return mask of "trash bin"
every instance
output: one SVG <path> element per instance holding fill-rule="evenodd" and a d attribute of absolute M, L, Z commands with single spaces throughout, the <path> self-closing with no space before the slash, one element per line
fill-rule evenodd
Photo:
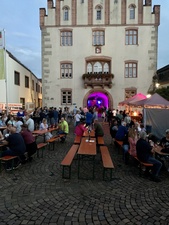
<path fill-rule="evenodd" d="M 152 129 L 152 126 L 150 125 L 146 125 L 146 132 L 147 134 L 151 133 Z"/>

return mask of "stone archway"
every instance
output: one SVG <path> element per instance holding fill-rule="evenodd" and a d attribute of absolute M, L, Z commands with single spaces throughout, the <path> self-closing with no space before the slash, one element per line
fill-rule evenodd
<path fill-rule="evenodd" d="M 95 96 L 99 97 L 100 95 L 101 100 L 102 98 L 105 103 L 106 100 L 105 99 L 107 98 L 107 103 L 106 108 L 112 108 L 113 110 L 113 99 L 110 93 L 107 91 L 101 88 L 97 88 L 99 89 L 93 89 L 88 91 L 84 97 L 83 100 L 83 108 L 87 107 L 89 103 L 88 100 L 90 97 L 91 95 L 91 99 L 94 95 Z"/>

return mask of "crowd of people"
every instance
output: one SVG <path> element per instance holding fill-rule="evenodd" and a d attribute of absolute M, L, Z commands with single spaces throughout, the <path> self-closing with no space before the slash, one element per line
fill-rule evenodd
<path fill-rule="evenodd" d="M 7 116 L 5 113 L 1 115 L 0 122 L 0 127 L 6 127 L 0 134 L 0 141 L 6 142 L 7 147 L 1 154 L 1 156 L 10 155 L 15 155 L 19 156 L 19 161 L 15 163 L 16 167 L 18 166 L 20 162 L 25 162 L 25 152 L 27 152 L 27 160 L 32 161 L 32 156 L 37 150 L 37 145 L 34 137 L 32 133 L 35 129 L 46 130 L 45 139 L 46 141 L 54 136 L 48 131 L 49 126 L 57 128 L 57 135 L 65 134 L 60 141 L 64 142 L 69 132 L 69 125 L 68 121 L 70 118 L 74 125 L 74 135 L 82 136 L 85 130 L 89 130 L 94 129 L 96 137 L 100 136 L 104 137 L 104 131 L 102 125 L 106 122 L 109 124 L 111 137 L 113 141 L 117 140 L 123 142 L 124 160 L 126 164 L 128 163 L 129 155 L 136 157 L 141 161 L 154 164 L 153 168 L 150 174 L 151 179 L 156 182 L 160 181 L 159 174 L 162 166 L 165 165 L 169 172 L 169 163 L 167 159 L 161 158 L 156 159 L 153 155 L 153 147 L 159 140 L 159 145 L 162 145 L 162 152 L 169 152 L 169 128 L 166 132 L 166 136 L 161 141 L 151 135 L 146 133 L 146 130 L 142 122 L 142 115 L 140 114 L 140 122 L 133 121 L 133 120 L 129 112 L 116 110 L 111 108 L 107 109 L 103 108 L 99 113 L 96 107 L 89 108 L 85 107 L 84 108 L 75 106 L 71 113 L 66 106 L 63 111 L 62 108 L 51 107 L 37 108 L 31 113 L 28 113 L 22 109 L 19 110 L 16 116 L 11 115 Z"/>
<path fill-rule="evenodd" d="M 128 112 L 124 114 L 124 110 L 122 113 L 119 113 L 123 116 L 119 117 L 117 113 L 116 116 L 113 116 L 110 125 L 110 133 L 114 142 L 114 144 L 117 144 L 115 140 L 120 141 L 124 144 L 122 144 L 124 160 L 125 163 L 128 164 L 129 156 L 137 157 L 141 162 L 150 163 L 148 164 L 153 164 L 153 169 L 152 167 L 151 172 L 146 170 L 145 174 L 149 176 L 151 180 L 155 181 L 156 182 L 160 182 L 161 180 L 159 178 L 159 173 L 163 165 L 169 172 L 169 160 L 168 156 L 164 157 L 165 156 L 161 157 L 159 154 L 158 157 L 155 157 L 154 146 L 159 145 L 160 145 L 162 149 L 161 151 L 167 153 L 169 153 L 169 129 L 166 130 L 166 137 L 163 137 L 160 141 L 157 137 L 150 133 L 147 133 L 143 123 L 142 122 L 142 121 L 139 122 L 133 121 Z"/>
<path fill-rule="evenodd" d="M 14 161 L 14 168 L 18 168 L 21 164 L 32 161 L 32 156 L 37 150 L 37 144 L 33 132 L 35 129 L 44 130 L 48 131 L 49 127 L 56 127 L 57 131 L 57 135 L 61 134 L 65 134 L 65 136 L 61 137 L 61 142 L 64 142 L 66 136 L 69 132 L 69 127 L 64 115 L 61 113 L 59 121 L 59 112 L 55 118 L 55 113 L 51 115 L 51 109 L 49 110 L 45 107 L 46 108 L 36 109 L 31 114 L 21 109 L 18 111 L 17 115 L 11 115 L 1 114 L 0 121 L 0 127 L 3 128 L 0 132 L 0 140 L 2 145 L 4 146 L 2 151 L 0 153 L 0 157 L 7 156 L 19 156 Z M 45 141 L 53 137 L 53 135 L 49 132 L 45 132 Z M 10 161 L 7 166 L 7 170 L 12 170 Z M 55 107 L 52 111 L 56 111 Z"/>

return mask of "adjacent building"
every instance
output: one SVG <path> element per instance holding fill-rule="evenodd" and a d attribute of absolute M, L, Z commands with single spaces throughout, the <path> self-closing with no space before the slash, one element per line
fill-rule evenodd
<path fill-rule="evenodd" d="M 165 87 L 169 88 L 169 65 L 167 65 L 157 70 L 157 81 L 159 85 L 160 83 L 160 87 Z"/>
<path fill-rule="evenodd" d="M 32 72 L 17 59 L 8 51 L 3 50 L 5 49 L 0 49 L 0 104 L 2 109 L 2 107 L 6 107 L 6 103 L 7 104 L 11 107 L 17 108 L 20 104 L 18 103 L 21 103 L 23 108 L 26 108 L 30 110 L 34 107 L 38 107 L 42 106 L 42 84 L 41 80 L 36 77 Z"/>
<path fill-rule="evenodd" d="M 152 0 L 54 0 L 47 0 L 47 9 L 43 8 L 40 9 L 40 24 L 42 43 L 42 70 L 43 106 L 59 106 L 73 108 L 75 104 L 80 107 L 92 106 L 117 108 L 119 102 L 140 92 L 146 95 L 152 83 L 152 78 L 156 72 L 157 67 L 158 29 L 160 22 L 160 5 L 152 5 Z"/>

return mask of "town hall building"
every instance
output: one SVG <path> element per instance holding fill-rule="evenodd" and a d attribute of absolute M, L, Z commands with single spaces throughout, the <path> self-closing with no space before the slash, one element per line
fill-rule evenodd
<path fill-rule="evenodd" d="M 160 5 L 153 5 L 152 0 L 54 0 L 47 0 L 47 9 L 43 8 L 40 9 L 40 24 L 42 44 L 42 80 L 43 106 L 55 106 L 68 107 L 71 109 L 76 105 L 79 107 L 89 107 L 93 106 L 111 108 L 117 108 L 119 102 L 140 92 L 146 95 L 152 83 L 152 78 L 157 71 L 158 27 L 160 23 Z"/>

